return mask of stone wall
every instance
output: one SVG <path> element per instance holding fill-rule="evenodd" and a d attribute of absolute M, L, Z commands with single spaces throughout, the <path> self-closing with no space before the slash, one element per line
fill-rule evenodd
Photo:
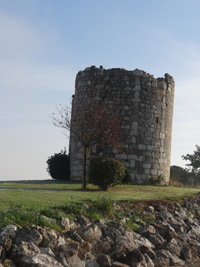
<path fill-rule="evenodd" d="M 165 74 L 164 78 L 157 78 L 141 70 L 130 71 L 118 68 L 114 69 L 104 69 L 101 65 L 99 69 L 92 65 L 91 67 L 79 72 L 76 77 L 75 92 L 72 105 L 72 119 L 76 112 L 76 105 L 77 101 L 81 102 L 90 101 L 95 101 L 115 106 L 115 110 L 123 119 L 123 142 L 127 149 L 125 154 L 121 154 L 117 151 L 112 155 L 116 158 L 121 160 L 129 171 L 131 175 L 133 183 L 140 184 L 146 183 L 151 176 L 163 175 L 164 179 L 163 183 L 168 185 L 169 179 L 170 165 L 172 125 L 174 94 L 174 80 L 169 74 Z M 74 180 L 81 180 L 82 176 L 83 156 L 83 149 L 80 143 L 71 132 L 70 141 L 71 171 L 71 178 Z M 97 153 L 95 146 L 92 151 L 93 155 Z"/>
<path fill-rule="evenodd" d="M 193 197 L 181 199 L 182 206 L 177 202 L 172 203 L 160 200 L 130 203 L 113 204 L 114 211 L 113 214 L 118 214 L 117 218 L 110 220 L 108 218 L 104 219 L 96 220 L 83 216 L 76 217 L 72 216 L 73 220 L 70 220 L 66 217 L 61 217 L 54 219 L 42 215 L 44 220 L 52 226 L 59 225 L 63 231 L 56 231 L 52 229 L 39 226 L 32 225 L 21 227 L 15 224 L 6 226 L 0 230 L 0 267 L 106 267 L 130 267 L 134 266 L 159 267 L 179 266 L 192 267 L 199 267 L 200 255 L 200 197 L 197 195 Z M 82 206 L 84 213 L 91 215 L 92 203 Z M 132 224 L 137 232 L 130 228 Z M 102 215 L 102 210 L 95 210 Z"/>

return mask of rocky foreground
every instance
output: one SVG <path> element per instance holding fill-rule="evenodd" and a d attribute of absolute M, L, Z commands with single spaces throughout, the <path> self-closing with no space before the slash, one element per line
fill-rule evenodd
<path fill-rule="evenodd" d="M 115 205 L 115 210 L 126 209 L 126 216 L 119 221 L 112 221 L 106 222 L 102 220 L 95 222 L 82 216 L 73 221 L 63 217 L 60 218 L 60 224 L 64 230 L 61 233 L 54 230 L 38 226 L 24 227 L 18 227 L 14 225 L 9 225 L 0 230 L 0 267 L 4 266 L 11 267 L 54 267 L 104 267 L 108 266 L 117 267 L 139 266 L 143 267 L 180 266 L 200 266 L 200 219 L 200 195 L 188 199 L 184 199 L 182 206 L 178 203 L 170 204 L 161 201 L 147 202 L 143 210 L 137 212 L 129 207 Z M 123 228 L 124 223 L 131 220 L 133 212 L 154 218 L 154 220 L 146 224 L 139 219 L 135 218 L 135 223 L 143 224 L 137 232 Z"/>

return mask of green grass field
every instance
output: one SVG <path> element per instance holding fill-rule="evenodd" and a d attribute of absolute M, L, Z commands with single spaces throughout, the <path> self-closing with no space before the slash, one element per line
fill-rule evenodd
<path fill-rule="evenodd" d="M 32 181 L 8 182 L 0 183 L 0 211 L 5 210 L 17 206 L 25 208 L 36 208 L 39 210 L 46 208 L 61 207 L 70 202 L 83 202 L 89 200 L 97 200 L 105 195 L 110 197 L 114 201 L 120 201 L 153 200 L 173 200 L 184 197 L 193 195 L 199 193 L 200 189 L 195 188 L 155 186 L 146 186 L 124 185 L 111 188 L 106 192 L 98 191 L 96 186 L 88 185 L 88 190 L 85 191 L 81 190 L 81 184 L 77 183 L 64 183 L 57 181 L 49 181 Z"/>

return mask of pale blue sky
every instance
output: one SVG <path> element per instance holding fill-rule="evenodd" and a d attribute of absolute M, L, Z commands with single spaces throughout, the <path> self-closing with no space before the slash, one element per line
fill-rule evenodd
<path fill-rule="evenodd" d="M 172 157 L 171 164 L 184 166 L 186 162 L 182 161 L 181 155 L 192 152 L 199 143 L 200 123 L 199 117 L 200 109 L 200 9 L 200 0 L 79 0 L 0 0 L 0 161 L 0 180 L 17 179 L 45 179 L 49 177 L 46 171 L 46 161 L 48 157 L 61 150 L 67 145 L 67 140 L 60 129 L 54 127 L 50 118 L 51 113 L 55 111 L 58 104 L 69 105 L 71 96 L 74 92 L 75 75 L 78 71 L 92 65 L 98 66 L 102 65 L 106 68 L 114 68 L 119 67 L 133 70 L 137 68 L 142 69 L 156 77 L 162 77 L 166 72 L 174 77 L 176 84 L 172 147 Z"/>

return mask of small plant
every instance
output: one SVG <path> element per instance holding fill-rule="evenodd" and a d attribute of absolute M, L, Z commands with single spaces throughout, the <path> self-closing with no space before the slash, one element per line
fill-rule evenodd
<path fill-rule="evenodd" d="M 162 174 L 158 174 L 160 175 L 152 176 L 151 177 L 149 180 L 149 183 L 152 185 L 161 185 L 164 180 L 164 178 Z"/>
<path fill-rule="evenodd" d="M 99 186 L 100 189 L 106 191 L 109 187 L 121 184 L 125 174 L 125 169 L 122 163 L 118 160 L 104 156 L 98 156 L 100 157 L 93 158 L 90 163 L 89 172 L 89 181 L 93 184 Z"/>
<path fill-rule="evenodd" d="M 104 219 L 104 217 L 102 215 L 95 211 L 94 211 L 90 213 L 89 216 L 89 217 L 95 221 L 99 220 L 100 219 Z"/>
<path fill-rule="evenodd" d="M 104 216 L 111 217 L 113 213 L 113 201 L 110 196 L 105 196 L 107 195 L 100 197 L 95 201 L 93 203 L 93 207 L 97 210 L 101 212 Z"/>
<path fill-rule="evenodd" d="M 135 232 L 139 232 L 138 231 L 140 227 L 141 226 L 136 223 L 131 219 L 129 220 L 127 220 L 123 225 L 125 230 L 129 230 L 129 229 Z"/>
<path fill-rule="evenodd" d="M 0 228 L 1 228 L 9 224 L 17 224 L 23 226 L 31 224 L 36 224 L 38 223 L 39 213 L 38 211 L 30 208 L 26 209 L 21 207 L 13 206 L 12 208 L 6 211 L 0 211 Z"/>
<path fill-rule="evenodd" d="M 125 175 L 122 181 L 122 184 L 131 184 L 132 180 L 131 176 L 128 170 L 126 168 L 125 171 Z"/>
<path fill-rule="evenodd" d="M 84 213 L 84 209 L 83 204 L 74 202 L 70 202 L 68 203 L 63 207 L 62 208 L 63 211 L 67 214 L 78 216 L 84 215 L 85 211 Z"/>
<path fill-rule="evenodd" d="M 48 164 L 47 171 L 49 174 L 53 179 L 64 180 L 70 180 L 70 168 L 69 155 L 66 154 L 66 150 L 64 150 L 59 153 L 55 154 L 49 158 L 46 162 Z"/>
<path fill-rule="evenodd" d="M 57 230 L 55 231 L 60 231 L 61 233 L 61 228 L 56 222 L 56 220 L 51 220 L 53 219 L 44 216 L 40 216 L 38 220 L 38 224 L 42 226 L 47 227 L 53 229 Z"/>
<path fill-rule="evenodd" d="M 51 208 L 47 209 L 44 209 L 40 211 L 41 215 L 43 215 L 47 217 L 56 219 L 59 215 L 59 214 L 58 210 Z"/>

